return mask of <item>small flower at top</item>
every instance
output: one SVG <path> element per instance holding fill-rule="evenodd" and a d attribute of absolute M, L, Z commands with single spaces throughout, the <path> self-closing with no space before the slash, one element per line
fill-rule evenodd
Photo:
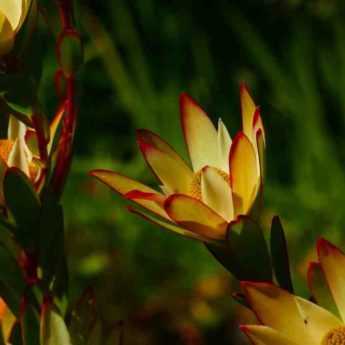
<path fill-rule="evenodd" d="M 225 239 L 229 224 L 237 219 L 238 215 L 246 215 L 250 212 L 259 192 L 262 183 L 263 173 L 263 157 L 265 142 L 264 129 L 259 110 L 255 105 L 246 87 L 242 85 L 240 90 L 242 117 L 242 129 L 232 140 L 223 122 L 219 119 L 217 129 L 213 124 L 203 109 L 187 94 L 181 94 L 180 101 L 181 123 L 191 162 L 192 168 L 175 152 L 173 148 L 156 134 L 148 130 L 137 130 L 137 139 L 139 147 L 147 163 L 160 182 L 160 191 L 151 188 L 129 178 L 114 172 L 102 170 L 93 170 L 91 174 L 126 198 L 131 200 L 153 213 L 156 217 L 137 209 L 129 208 L 135 213 L 168 229 L 189 237 L 208 242 L 217 241 Z"/>
<path fill-rule="evenodd" d="M 242 282 L 242 286 L 248 302 L 261 325 L 247 325 L 241 326 L 242 331 L 248 336 L 253 345 L 345 345 L 345 256 L 342 251 L 324 239 L 319 239 L 317 247 L 319 261 L 310 265 L 308 276 L 309 284 L 313 297 L 322 307 L 310 301 L 294 295 L 270 283 Z"/>
<path fill-rule="evenodd" d="M 28 12 L 31 4 L 31 0 L 1 0 L 0 3 L 0 56 L 8 53 L 11 49 L 14 43 L 15 37 L 24 22 Z"/>

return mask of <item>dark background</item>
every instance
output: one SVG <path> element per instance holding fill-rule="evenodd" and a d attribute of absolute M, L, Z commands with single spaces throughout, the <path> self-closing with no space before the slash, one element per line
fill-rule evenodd
<path fill-rule="evenodd" d="M 244 322 L 252 316 L 231 300 L 231 293 L 236 284 L 231 277 L 209 254 L 202 244 L 185 239 L 146 223 L 127 212 L 123 201 L 86 174 L 92 168 L 110 168 L 152 185 L 156 182 L 146 167 L 135 142 L 135 129 L 144 127 L 158 133 L 175 147 L 182 156 L 186 154 L 179 122 L 178 96 L 184 90 L 199 101 L 215 121 L 221 116 L 233 136 L 240 127 L 239 82 L 246 81 L 255 100 L 261 107 L 267 134 L 267 177 L 265 183 L 265 212 L 263 219 L 266 232 L 273 213 L 281 215 L 288 234 L 291 260 L 294 264 L 294 278 L 298 292 L 307 296 L 305 278 L 306 262 L 312 258 L 315 239 L 322 235 L 341 246 L 345 237 L 345 215 L 343 211 L 345 197 L 345 30 L 343 2 L 330 0 L 204 1 L 113 0 L 109 1 L 80 1 L 77 8 L 79 26 L 85 42 L 85 64 L 80 74 L 80 115 L 72 173 L 64 196 L 67 230 L 67 245 L 71 275 L 71 295 L 76 297 L 84 286 L 95 286 L 100 312 L 106 320 L 125 320 L 125 336 L 129 344 L 203 344 L 216 342 L 220 344 L 242 344 L 244 340 L 238 331 L 235 322 Z M 54 95 L 50 77 L 54 71 L 54 55 L 47 57 L 42 88 L 48 107 Z"/>

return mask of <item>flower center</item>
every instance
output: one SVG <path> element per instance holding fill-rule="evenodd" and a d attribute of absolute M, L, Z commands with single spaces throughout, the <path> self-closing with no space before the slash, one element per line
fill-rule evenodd
<path fill-rule="evenodd" d="M 197 199 L 202 200 L 201 185 L 202 169 L 199 170 L 199 171 L 195 173 L 189 187 L 188 194 Z M 225 172 L 224 171 L 217 168 L 215 168 L 215 169 L 220 176 L 228 183 L 229 183 L 229 175 Z"/>
<path fill-rule="evenodd" d="M 345 345 L 345 326 L 340 326 L 342 327 L 338 327 L 329 331 L 323 339 L 321 345 Z"/>

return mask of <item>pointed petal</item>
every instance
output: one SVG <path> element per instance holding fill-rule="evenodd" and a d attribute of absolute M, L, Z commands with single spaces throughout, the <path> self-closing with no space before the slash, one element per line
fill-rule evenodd
<path fill-rule="evenodd" d="M 225 177 L 221 175 L 217 169 L 212 167 L 206 167 L 202 169 L 201 182 L 201 193 L 203 202 L 229 222 L 234 219 L 234 214 L 232 197 L 231 188 L 228 181 Z"/>
<path fill-rule="evenodd" d="M 228 222 L 199 200 L 189 196 L 180 194 L 174 194 L 167 199 L 164 206 L 167 213 L 176 223 L 185 228 L 200 235 L 211 239 L 220 240 L 225 238 Z"/>
<path fill-rule="evenodd" d="M 8 134 L 7 132 L 8 139 L 14 141 L 19 138 L 24 139 L 25 137 L 26 132 L 27 128 L 25 124 L 13 116 L 12 115 L 9 117 L 8 130 Z"/>
<path fill-rule="evenodd" d="M 256 109 L 256 105 L 251 97 L 245 84 L 241 84 L 240 89 L 241 110 L 242 116 L 242 125 L 243 131 L 248 138 L 252 141 L 253 141 L 253 120 Z"/>
<path fill-rule="evenodd" d="M 134 189 L 125 194 L 124 197 L 130 200 L 134 200 L 132 201 L 139 200 L 148 200 L 153 201 L 162 206 L 165 200 L 165 197 L 160 194 L 154 193 L 142 192 L 144 191 L 136 190 Z"/>
<path fill-rule="evenodd" d="M 217 131 L 209 118 L 199 105 L 189 96 L 186 94 L 181 94 L 180 100 L 181 122 L 185 139 L 194 171 L 196 172 L 207 165 L 218 167 L 218 146 Z"/>
<path fill-rule="evenodd" d="M 265 132 L 262 119 L 260 113 L 260 109 L 261 108 L 257 107 L 254 114 L 253 123 L 253 133 L 254 137 L 260 130 L 262 133 L 264 145 L 266 143 Z"/>
<path fill-rule="evenodd" d="M 307 278 L 309 290 L 317 304 L 326 309 L 330 311 L 335 315 L 339 316 L 339 312 L 335 304 L 333 297 L 326 281 L 326 279 L 321 267 L 320 263 L 316 262 L 311 262 L 308 267 Z"/>
<path fill-rule="evenodd" d="M 10 22 L 11 26 L 14 31 L 17 29 L 20 19 L 22 12 L 22 1 L 6 0 L 1 0 L 0 3 L 0 10 L 8 20 Z"/>
<path fill-rule="evenodd" d="M 34 156 L 39 157 L 39 152 L 37 135 L 36 131 L 30 128 L 28 129 L 27 130 L 25 136 L 25 142 L 27 146 Z"/>
<path fill-rule="evenodd" d="M 30 10 L 31 2 L 33 1 L 29 0 L 22 0 L 22 8 L 20 20 L 17 27 L 16 31 L 18 31 L 21 27 L 25 20 L 29 10 Z M 37 3 L 34 3 L 32 4 L 37 6 Z M 37 8 L 34 9 L 37 10 Z M 32 9 L 31 10 L 32 12 Z"/>
<path fill-rule="evenodd" d="M 187 192 L 193 178 L 193 172 L 176 152 L 164 141 L 157 135 L 147 130 L 137 130 L 137 140 L 140 148 L 148 164 L 161 182 L 170 190 L 174 193 L 178 192 L 185 193 Z"/>
<path fill-rule="evenodd" d="M 259 184 L 259 175 L 256 155 L 252 144 L 244 133 L 240 132 L 236 136 L 233 141 L 230 152 L 229 158 L 230 174 L 230 178 L 232 190 L 235 197 L 240 199 L 240 209 L 236 209 L 236 214 L 246 214 L 251 207 L 256 195 Z"/>
<path fill-rule="evenodd" d="M 61 105 L 63 106 L 60 106 L 57 112 L 51 122 L 49 126 L 49 127 L 50 136 L 47 150 L 50 154 L 58 129 L 62 119 L 65 112 L 65 105 Z"/>
<path fill-rule="evenodd" d="M 308 332 L 313 344 L 318 344 L 323 338 L 331 329 L 336 328 L 342 325 L 341 321 L 327 310 L 311 302 L 300 297 L 296 296 L 296 299 L 300 307 L 300 311 L 302 316 L 304 320 L 306 331 Z"/>
<path fill-rule="evenodd" d="M 232 141 L 227 129 L 221 119 L 219 119 L 218 124 L 218 153 L 219 165 L 218 165 L 220 169 L 227 173 L 229 173 L 229 166 L 228 162 L 231 144 Z"/>
<path fill-rule="evenodd" d="M 29 153 L 26 145 L 23 139 L 18 138 L 14 143 L 13 147 L 10 153 L 9 154 L 7 162 L 8 167 L 15 167 L 19 169 L 23 172 L 29 177 L 30 177 L 30 162 L 32 157 L 29 156 Z"/>
<path fill-rule="evenodd" d="M 320 263 L 333 297 L 343 321 L 345 321 L 345 256 L 343 252 L 325 239 L 320 239 L 317 244 L 318 255 Z"/>
<path fill-rule="evenodd" d="M 124 196 L 131 191 L 136 190 L 146 193 L 151 193 L 158 194 L 162 197 L 164 197 L 163 195 L 139 182 L 119 174 L 118 173 L 105 170 L 94 170 L 89 173 L 95 177 L 102 182 L 121 195 Z M 144 199 L 134 199 L 134 201 L 142 206 L 164 218 L 169 218 L 163 208 L 155 201 Z"/>
<path fill-rule="evenodd" d="M 262 185 L 263 183 L 264 176 L 265 170 L 265 150 L 264 135 L 261 129 L 259 129 L 256 134 L 257 151 L 258 155 L 257 158 L 258 166 L 258 170 L 260 173 L 260 181 Z"/>
<path fill-rule="evenodd" d="M 309 334 L 306 330 L 305 321 L 301 315 L 299 306 L 294 296 L 289 293 L 288 292 L 269 283 L 263 283 L 243 282 L 242 287 L 251 306 L 260 321 L 264 324 L 280 332 L 285 336 L 299 344 L 301 337 L 304 341 L 304 345 L 313 345 L 310 338 Z"/>
<path fill-rule="evenodd" d="M 14 36 L 15 34 L 12 28 L 10 23 L 2 12 L 0 10 L 0 56 L 1 56 L 8 53 L 11 49 L 13 45 L 14 41 Z"/>
<path fill-rule="evenodd" d="M 148 221 L 154 224 L 167 229 L 179 235 L 204 242 L 209 242 L 211 241 L 207 238 L 183 228 L 178 226 L 178 225 L 165 221 L 152 216 L 132 207 L 128 207 L 128 210 L 132 213 L 138 215 Z"/>
<path fill-rule="evenodd" d="M 253 345 L 300 345 L 301 343 L 297 343 L 291 340 L 275 330 L 269 327 L 256 325 L 244 325 L 240 327 L 240 328 L 247 336 Z"/>

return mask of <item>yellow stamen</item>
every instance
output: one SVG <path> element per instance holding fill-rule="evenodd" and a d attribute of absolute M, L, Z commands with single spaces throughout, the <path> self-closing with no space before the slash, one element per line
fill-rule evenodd
<path fill-rule="evenodd" d="M 201 187 L 201 181 L 202 169 L 199 170 L 199 171 L 195 173 L 190 185 L 189 188 L 188 194 L 195 198 L 199 200 L 202 200 Z M 217 168 L 215 168 L 217 172 L 226 182 L 230 184 L 230 182 L 229 175 L 225 172 Z"/>
<path fill-rule="evenodd" d="M 329 331 L 323 339 L 321 345 L 345 345 L 345 326 L 340 326 L 342 327 L 338 327 Z"/>

